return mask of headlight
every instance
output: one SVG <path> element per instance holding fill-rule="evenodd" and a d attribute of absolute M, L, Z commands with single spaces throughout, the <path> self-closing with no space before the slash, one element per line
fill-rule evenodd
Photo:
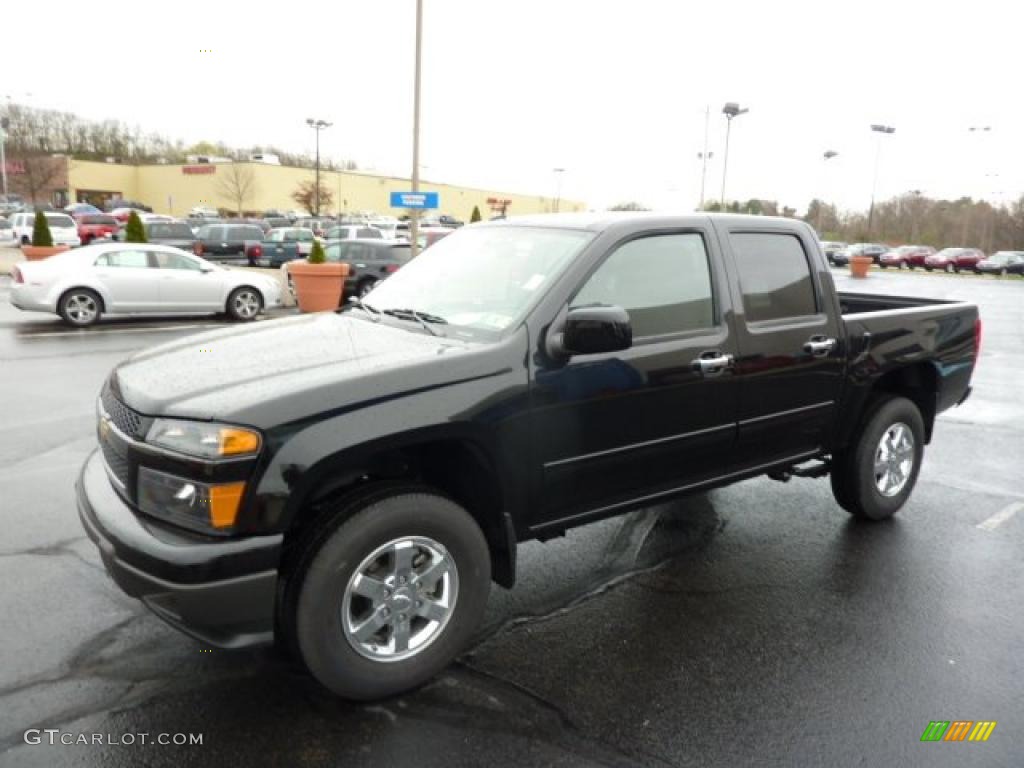
<path fill-rule="evenodd" d="M 228 532 L 234 525 L 245 486 L 244 481 L 220 484 L 208 484 L 171 475 L 144 467 L 139 467 L 137 504 L 143 512 L 187 528 L 207 532 Z"/>
<path fill-rule="evenodd" d="M 260 450 L 261 440 L 259 433 L 249 429 L 222 424 L 158 418 L 154 421 L 146 437 L 146 443 L 162 447 L 188 455 L 211 459 L 250 456 L 254 455 Z"/>

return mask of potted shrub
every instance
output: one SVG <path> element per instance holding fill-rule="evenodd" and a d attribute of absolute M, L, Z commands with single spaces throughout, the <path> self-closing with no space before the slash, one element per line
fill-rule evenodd
<path fill-rule="evenodd" d="M 137 212 L 133 209 L 129 215 L 126 225 L 125 232 L 125 242 L 134 243 L 146 243 L 147 239 L 144 226 Z"/>
<path fill-rule="evenodd" d="M 870 268 L 874 262 L 870 256 L 858 255 L 852 255 L 849 260 L 849 264 L 852 277 L 859 278 L 865 278 Z"/>
<path fill-rule="evenodd" d="M 316 239 L 311 253 L 307 260 L 298 260 L 288 263 L 288 272 L 292 278 L 299 308 L 303 312 L 333 311 L 340 306 L 343 294 L 344 283 L 349 271 L 349 265 L 339 262 L 328 262 L 320 241 Z"/>
<path fill-rule="evenodd" d="M 61 252 L 68 250 L 69 246 L 54 246 L 52 237 L 46 217 L 41 210 L 35 213 L 31 245 L 24 245 L 21 249 L 27 261 L 42 260 Z"/>

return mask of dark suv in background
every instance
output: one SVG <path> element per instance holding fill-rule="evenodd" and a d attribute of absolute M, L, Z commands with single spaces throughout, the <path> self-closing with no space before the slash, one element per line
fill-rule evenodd
<path fill-rule="evenodd" d="M 194 250 L 196 238 L 191 227 L 184 221 L 167 222 L 153 221 L 144 224 L 148 242 L 175 247 L 190 251 Z"/>
<path fill-rule="evenodd" d="M 350 267 L 343 296 L 364 296 L 380 281 L 397 271 L 411 259 L 411 251 L 409 243 L 377 240 L 354 240 L 336 241 L 326 245 L 325 254 L 328 262 L 346 262 Z"/>
<path fill-rule="evenodd" d="M 196 254 L 212 261 L 245 261 L 254 266 L 262 256 L 264 233 L 260 226 L 247 224 L 216 224 L 201 227 L 196 234 L 194 250 Z"/>

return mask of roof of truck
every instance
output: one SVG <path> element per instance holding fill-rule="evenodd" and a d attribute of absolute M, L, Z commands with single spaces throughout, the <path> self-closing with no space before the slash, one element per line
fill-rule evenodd
<path fill-rule="evenodd" d="M 537 214 L 510 217 L 503 220 L 488 222 L 481 222 L 474 226 L 529 226 L 552 227 L 600 231 L 615 225 L 642 222 L 689 225 L 713 220 L 727 221 L 731 225 L 763 226 L 783 224 L 794 225 L 806 225 L 801 220 L 781 217 L 705 212 L 683 213 L 661 211 L 627 212 L 601 211 L 602 212 Z"/>

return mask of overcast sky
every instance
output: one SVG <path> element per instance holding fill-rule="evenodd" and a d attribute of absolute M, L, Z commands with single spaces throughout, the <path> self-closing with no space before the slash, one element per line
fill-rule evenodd
<path fill-rule="evenodd" d="M 870 198 L 877 140 L 870 123 L 895 125 L 896 134 L 882 137 L 878 198 L 916 189 L 935 196 L 971 195 L 1005 200 L 1024 192 L 1024 172 L 1016 139 L 1024 133 L 1024 101 L 1019 98 L 1020 29 L 1010 3 L 975 2 L 719 2 L 552 0 L 424 0 L 422 172 L 426 179 L 549 195 L 556 191 L 555 167 L 564 167 L 562 195 L 600 208 L 625 200 L 690 211 L 698 202 L 706 106 L 711 107 L 707 196 L 716 199 L 721 191 L 726 100 L 751 109 L 733 123 L 726 197 L 775 199 L 802 210 L 814 195 L 837 201 L 841 207 L 866 209 Z M 224 4 L 179 0 L 87 10 L 82 4 L 51 0 L 44 13 L 22 2 L 5 9 L 3 42 L 0 46 L 0 95 L 34 106 L 69 110 L 94 119 L 115 118 L 186 141 L 211 140 L 241 146 L 263 143 L 312 152 L 313 132 L 303 124 L 307 115 L 334 122 L 322 135 L 322 152 L 378 171 L 408 175 L 410 167 L 415 0 Z M 826 149 L 840 153 L 826 164 L 821 157 Z M 40 23 L 41 42 L 29 33 Z"/>

